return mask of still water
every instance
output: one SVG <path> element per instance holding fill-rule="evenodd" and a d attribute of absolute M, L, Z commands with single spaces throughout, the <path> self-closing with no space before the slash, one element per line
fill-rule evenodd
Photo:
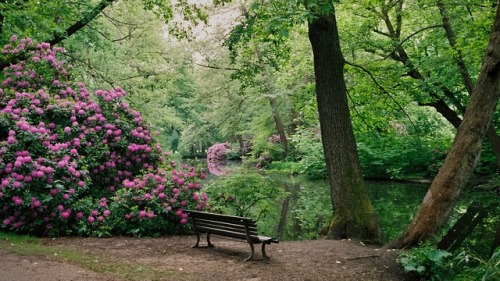
<path fill-rule="evenodd" d="M 290 197 L 277 202 L 276 208 L 259 226 L 271 235 L 278 236 L 283 240 L 292 240 L 315 239 L 322 228 L 328 221 L 332 212 L 329 184 L 327 180 L 311 180 L 295 178 L 282 183 L 290 193 Z M 366 186 L 372 203 L 379 217 L 379 221 L 386 240 L 394 239 L 410 222 L 426 193 L 429 185 L 427 184 L 394 182 L 366 181 Z M 282 230 L 278 225 L 283 224 L 283 208 L 287 208 L 286 217 L 286 223 Z"/>
<path fill-rule="evenodd" d="M 258 204 L 266 209 L 253 209 L 254 218 L 258 218 L 259 231 L 264 235 L 277 237 L 281 240 L 301 240 L 319 238 L 318 234 L 328 221 L 332 214 L 332 209 L 329 184 L 327 180 L 311 180 L 303 176 L 290 176 L 265 172 L 264 176 L 276 183 L 276 187 L 285 190 L 287 195 L 280 198 L 269 199 L 265 204 Z M 410 223 L 428 188 L 428 184 L 400 182 L 378 182 L 367 181 L 366 186 L 372 203 L 378 214 L 381 227 L 387 240 L 394 238 Z M 210 188 L 217 188 L 217 177 L 212 175 L 205 184 L 211 182 L 216 185 Z M 241 165 L 235 164 L 233 168 Z"/>

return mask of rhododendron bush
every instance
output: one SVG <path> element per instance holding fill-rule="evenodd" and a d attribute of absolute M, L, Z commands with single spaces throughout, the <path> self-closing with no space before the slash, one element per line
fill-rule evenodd
<path fill-rule="evenodd" d="M 83 84 L 72 81 L 70 70 L 59 57 L 63 49 L 51 47 L 48 43 L 35 44 L 29 39 L 18 40 L 14 35 L 10 44 L 3 47 L 2 54 L 17 62 L 4 69 L 0 91 L 0 221 L 3 229 L 41 235 L 63 235 L 67 234 L 96 235 L 124 234 L 147 235 L 176 232 L 182 229 L 187 216 L 184 210 L 189 208 L 203 209 L 206 205 L 207 199 L 205 194 L 201 193 L 199 180 L 205 175 L 186 165 L 177 168 L 175 162 L 169 162 L 139 114 L 122 101 L 126 91 L 118 87 L 109 91 L 99 90 L 95 93 L 90 93 Z"/>
<path fill-rule="evenodd" d="M 217 143 L 208 148 L 207 155 L 207 165 L 210 173 L 219 176 L 227 174 L 227 169 L 225 166 L 227 163 L 227 151 L 231 148 L 228 142 L 224 143 Z"/>

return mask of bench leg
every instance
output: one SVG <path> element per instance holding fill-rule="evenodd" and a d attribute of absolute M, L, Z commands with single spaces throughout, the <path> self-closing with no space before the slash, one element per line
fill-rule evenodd
<path fill-rule="evenodd" d="M 269 244 L 267 243 L 262 243 L 262 253 L 263 259 L 271 259 L 266 255 L 265 248 L 266 244 Z"/>
<path fill-rule="evenodd" d="M 196 244 L 191 248 L 199 248 L 200 246 L 199 247 L 200 238 L 200 234 L 198 233 L 196 233 L 197 239 Z M 213 247 L 215 246 L 211 243 L 210 238 L 210 233 L 207 233 L 207 244 L 209 244 L 205 247 Z"/>
<path fill-rule="evenodd" d="M 207 240 L 208 246 L 206 247 L 213 247 L 215 246 L 211 243 L 210 238 L 210 233 L 207 233 Z"/>
<path fill-rule="evenodd" d="M 251 250 L 251 255 L 244 261 L 248 261 L 252 259 L 253 259 L 254 253 L 254 247 L 253 243 L 249 243 Z"/>
<path fill-rule="evenodd" d="M 197 239 L 196 244 L 191 248 L 198 248 L 199 246 L 200 237 L 199 233 L 196 233 Z"/>

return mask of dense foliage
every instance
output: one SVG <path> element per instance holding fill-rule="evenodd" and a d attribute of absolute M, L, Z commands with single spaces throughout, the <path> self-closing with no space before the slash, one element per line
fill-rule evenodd
<path fill-rule="evenodd" d="M 228 15 L 224 9 L 212 11 L 232 18 L 216 24 L 213 33 L 191 38 L 190 42 L 174 40 L 162 20 L 172 17 L 171 1 L 114 1 L 86 27 L 62 41 L 66 51 L 43 44 L 32 46 L 30 40 L 13 38 L 2 54 L 2 62 L 18 57 L 0 78 L 0 177 L 0 219 L 3 229 L 40 234 L 59 235 L 67 234 L 96 235 L 122 234 L 151 235 L 181 231 L 186 215 L 181 211 L 187 208 L 204 208 L 207 198 L 199 191 L 202 173 L 192 167 L 178 166 L 162 153 L 155 140 L 184 157 L 201 157 L 208 152 L 209 166 L 224 159 L 225 142 L 242 149 L 241 154 L 259 167 L 290 176 L 300 174 L 315 179 L 326 179 L 326 167 L 320 139 L 311 55 L 304 23 L 306 15 L 297 1 L 241 1 L 241 12 L 237 6 L 229 7 L 239 15 Z M 349 95 L 349 103 L 363 175 L 370 178 L 393 179 L 432 177 L 439 170 L 454 133 L 454 128 L 436 105 L 444 105 L 460 119 L 469 97 L 454 60 L 462 56 L 474 82 L 477 77 L 496 2 L 489 0 L 444 2 L 458 40 L 453 48 L 448 42 L 435 1 L 366 1 L 336 3 L 342 47 L 346 59 L 345 74 Z M 331 212 L 330 194 L 315 181 L 311 186 L 283 183 L 257 173 L 237 173 L 216 179 L 209 188 L 214 211 L 255 216 L 266 216 L 264 229 L 272 236 L 288 197 L 293 208 L 285 218 L 291 226 L 284 239 L 316 238 Z M 12 31 L 45 39 L 65 34 L 65 29 L 94 9 L 96 1 L 42 1 L 44 9 L 35 0 L 0 3 L 1 42 L 8 42 Z M 385 186 L 373 190 L 381 196 L 372 198 L 387 237 L 393 239 L 411 219 L 421 200 L 406 201 L 418 192 L 414 187 L 397 193 L 394 188 Z M 464 244 L 476 251 L 490 242 L 499 217 L 491 216 Z M 491 191 L 498 187 L 496 159 L 487 141 L 476 174 L 493 178 Z M 466 265 L 476 278 L 481 276 L 478 272 L 498 264 L 498 252 L 489 260 L 480 252 L 481 262 Z M 415 259 L 406 259 L 415 269 L 435 258 L 432 249 L 414 253 Z M 285 154 L 276 118 L 280 118 L 290 142 Z M 189 16 L 207 19 L 204 15 L 181 0 L 179 4 Z M 448 270 L 447 263 L 430 269 L 440 274 Z M 467 207 L 466 202 L 456 208 L 452 221 Z M 234 19 L 236 29 L 230 33 L 226 24 Z M 452 261 L 463 264 L 469 252 Z M 487 197 L 498 204 L 498 196 L 493 192 Z M 70 71 L 61 58 L 70 62 L 76 67 Z M 498 109 L 493 124 L 498 128 L 500 113 Z M 108 91 L 98 90 L 110 86 L 114 89 Z M 160 132 L 153 139 L 152 130 Z"/>
<path fill-rule="evenodd" d="M 207 197 L 199 192 L 201 174 L 194 169 L 183 165 L 178 171 L 175 162 L 167 163 L 163 157 L 161 148 L 155 141 L 139 113 L 131 109 L 122 101 L 125 91 L 118 87 L 109 91 L 99 90 L 92 94 L 80 83 L 73 81 L 70 72 L 63 61 L 58 58 L 62 48 L 53 48 L 47 43 L 34 44 L 30 39 L 19 40 L 12 35 L 11 44 L 4 46 L 3 55 L 24 59 L 4 70 L 0 101 L 0 127 L 2 147 L 0 151 L 0 173 L 2 180 L 0 187 L 0 197 L 2 208 L 0 212 L 3 228 L 20 232 L 54 235 L 70 234 L 91 235 L 130 234 L 137 235 L 179 231 L 187 216 L 183 210 L 187 208 L 203 208 Z"/>
<path fill-rule="evenodd" d="M 433 246 L 425 245 L 401 254 L 398 258 L 398 262 L 410 276 L 417 279 L 424 280 L 497 280 L 500 275 L 500 270 L 498 266 L 500 263 L 500 250 L 495 251 L 491 257 L 487 259 L 482 258 L 474 253 L 464 251 L 454 254 L 441 250 L 435 249 Z"/>

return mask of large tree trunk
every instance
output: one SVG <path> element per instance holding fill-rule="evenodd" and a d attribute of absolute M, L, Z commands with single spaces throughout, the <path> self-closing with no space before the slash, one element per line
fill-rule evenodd
<path fill-rule="evenodd" d="M 479 156 L 483 139 L 490 124 L 500 96 L 500 5 L 498 5 L 494 25 L 475 89 L 465 113 L 461 124 L 457 131 L 454 141 L 443 166 L 434 180 L 410 226 L 395 240 L 389 243 L 388 247 L 397 248 L 406 248 L 414 246 L 420 242 L 434 237 L 449 218 L 460 194 L 475 166 Z"/>
<path fill-rule="evenodd" d="M 316 93 L 324 152 L 330 184 L 333 209 L 333 217 L 327 229 L 327 236 L 332 239 L 351 238 L 374 242 L 380 242 L 381 234 L 377 217 L 368 197 L 361 173 L 357 151 L 348 105 L 347 94 L 343 73 L 344 59 L 341 51 L 334 10 L 332 10 L 327 14 L 320 14 L 310 21 L 308 32 L 314 55 L 314 65 L 316 84 Z"/>

